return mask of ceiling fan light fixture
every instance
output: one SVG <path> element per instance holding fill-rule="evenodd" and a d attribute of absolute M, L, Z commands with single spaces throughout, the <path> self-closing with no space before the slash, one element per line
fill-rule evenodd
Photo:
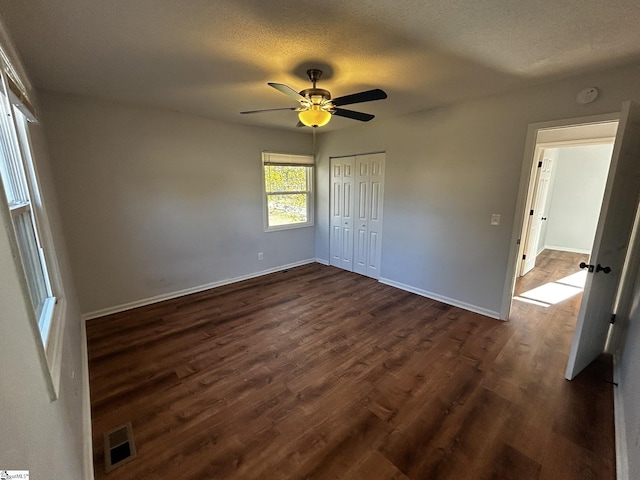
<path fill-rule="evenodd" d="M 306 110 L 300 111 L 298 115 L 300 122 L 306 126 L 313 127 L 321 127 L 325 125 L 330 121 L 331 117 L 331 113 L 324 109 L 319 105 L 312 105 Z"/>

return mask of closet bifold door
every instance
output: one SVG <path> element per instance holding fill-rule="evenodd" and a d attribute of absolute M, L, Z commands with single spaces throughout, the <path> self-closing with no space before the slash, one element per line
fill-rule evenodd
<path fill-rule="evenodd" d="M 355 220 L 354 229 L 355 233 L 354 250 L 354 271 L 361 274 L 378 279 L 380 275 L 383 198 L 384 176 L 384 153 L 357 156 L 355 167 Z"/>
<path fill-rule="evenodd" d="M 353 260 L 354 238 L 353 231 L 354 213 L 354 171 L 355 157 L 343 157 L 339 158 L 332 158 L 330 162 L 331 174 L 330 212 L 330 264 L 349 271 L 353 271 Z"/>

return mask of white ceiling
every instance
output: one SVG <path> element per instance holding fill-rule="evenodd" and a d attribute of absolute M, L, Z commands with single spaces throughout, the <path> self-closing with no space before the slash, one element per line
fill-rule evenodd
<path fill-rule="evenodd" d="M 32 79 L 37 88 L 88 95 L 188 112 L 232 122 L 294 129 L 296 115 L 290 111 L 240 115 L 242 110 L 296 106 L 293 100 L 266 85 L 266 81 L 285 83 L 297 90 L 310 87 L 303 72 L 313 65 L 326 71 L 318 86 L 330 90 L 334 97 L 372 88 L 383 88 L 389 99 L 347 107 L 387 118 L 580 73 L 640 61 L 640 0 L 321 0 L 0 0 L 0 13 Z M 325 129 L 344 128 L 358 123 L 353 120 L 335 117 Z"/>

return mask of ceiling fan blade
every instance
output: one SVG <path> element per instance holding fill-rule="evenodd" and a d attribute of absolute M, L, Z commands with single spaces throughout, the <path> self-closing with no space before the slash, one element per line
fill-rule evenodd
<path fill-rule="evenodd" d="M 285 94 L 289 96 L 299 102 L 307 102 L 307 99 L 294 90 L 290 87 L 284 84 L 269 82 L 268 81 L 268 85 Z"/>
<path fill-rule="evenodd" d="M 372 120 L 375 116 L 371 114 L 364 113 L 345 109 L 340 108 L 336 108 L 332 110 L 333 115 L 340 116 L 348 118 L 365 122 Z"/>
<path fill-rule="evenodd" d="M 340 97 L 332 100 L 333 105 L 338 106 L 346 105 L 377 100 L 387 99 L 387 94 L 383 90 L 379 89 L 373 89 L 371 90 L 365 91 Z"/>
<path fill-rule="evenodd" d="M 263 109 L 247 111 L 240 112 L 240 114 L 250 114 L 263 112 L 270 111 L 277 111 L 288 110 L 290 111 L 299 109 L 296 107 L 285 107 L 283 108 L 277 108 Z"/>

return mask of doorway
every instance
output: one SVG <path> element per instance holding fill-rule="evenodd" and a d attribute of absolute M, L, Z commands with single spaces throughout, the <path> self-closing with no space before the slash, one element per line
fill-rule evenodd
<path fill-rule="evenodd" d="M 522 223 L 518 276 L 524 276 L 535 267 L 538 255 L 546 249 L 585 254 L 590 254 L 592 248 L 608 175 L 617 125 L 616 121 L 593 125 L 577 125 L 538 131 L 534 159 L 527 196 L 527 205 Z"/>
<path fill-rule="evenodd" d="M 534 162 L 527 195 L 528 202 L 522 224 L 521 249 L 512 299 L 512 313 L 516 308 L 513 304 L 520 304 L 516 314 L 525 317 L 539 314 L 541 309 L 546 309 L 572 326 L 577 319 L 587 274 L 579 265 L 588 266 L 607 180 L 618 121 L 597 124 L 577 125 L 539 130 L 536 138 Z"/>
<path fill-rule="evenodd" d="M 617 130 L 617 115 L 551 124 L 530 126 L 523 167 L 530 171 L 529 177 L 522 180 L 520 188 L 519 209 L 523 215 L 519 230 L 513 230 L 517 244 L 516 257 L 513 261 L 512 279 L 503 318 L 535 319 L 548 318 L 563 322 L 570 331 L 576 330 L 587 271 L 579 269 L 579 263 L 588 268 L 596 228 L 608 179 L 612 148 Z"/>
<path fill-rule="evenodd" d="M 555 165 L 560 149 L 573 147 L 606 146 L 614 142 L 617 129 L 619 114 L 609 114 L 598 116 L 529 125 L 522 168 L 530 174 L 521 179 L 517 210 L 523 214 L 514 229 L 510 263 L 501 310 L 501 318 L 505 320 L 510 318 L 516 285 L 516 281 L 535 266 L 535 259 L 555 237 L 549 233 L 549 221 L 554 198 L 557 169 L 554 173 Z M 583 247 L 572 253 L 582 253 L 591 250 Z M 542 172 L 546 177 L 546 185 L 540 183 Z M 576 171 L 574 166 L 566 176 L 570 178 Z M 566 217 L 567 212 L 562 213 L 561 208 L 559 218 Z M 532 222 L 537 220 L 538 224 L 537 232 Z M 582 190 L 574 186 L 573 191 Z M 545 158 L 552 160 L 545 163 Z M 567 195 L 567 190 L 560 197 Z M 571 250 L 565 245 L 564 249 Z M 592 236 L 589 243 L 593 242 Z"/>

